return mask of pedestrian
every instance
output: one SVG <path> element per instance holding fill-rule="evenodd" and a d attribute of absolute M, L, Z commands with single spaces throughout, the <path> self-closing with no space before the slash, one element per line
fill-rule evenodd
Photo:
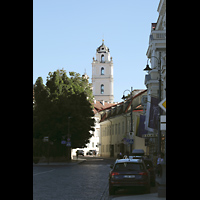
<path fill-rule="evenodd" d="M 119 155 L 121 160 L 123 157 L 122 153 L 121 154 L 121 151 Z"/>
<path fill-rule="evenodd" d="M 162 168 L 161 164 L 163 161 L 163 159 L 160 153 L 158 156 L 157 163 L 156 170 L 158 177 L 160 177 L 162 173 Z"/>

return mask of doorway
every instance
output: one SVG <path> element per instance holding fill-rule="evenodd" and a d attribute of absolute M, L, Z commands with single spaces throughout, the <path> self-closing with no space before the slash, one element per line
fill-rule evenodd
<path fill-rule="evenodd" d="M 114 145 L 110 145 L 110 157 L 114 157 Z"/>

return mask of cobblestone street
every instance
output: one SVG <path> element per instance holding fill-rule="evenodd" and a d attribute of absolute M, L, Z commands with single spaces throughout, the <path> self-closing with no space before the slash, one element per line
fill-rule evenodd
<path fill-rule="evenodd" d="M 114 199 L 120 197 L 124 197 L 132 195 L 136 196 L 144 194 L 140 191 L 136 191 L 132 190 L 131 191 L 125 190 L 119 190 L 115 195 L 109 196 L 108 189 L 108 176 L 110 169 L 110 164 L 113 164 L 114 159 L 108 159 L 88 157 L 81 157 L 82 158 L 86 158 L 86 161 L 76 165 L 33 165 L 33 199 L 36 200 L 87 200 L 89 199 L 94 200 L 109 200 Z M 157 192 L 157 187 L 151 187 L 151 193 Z"/>
<path fill-rule="evenodd" d="M 81 200 L 92 199 L 97 199 L 95 200 L 105 199 L 105 193 L 108 186 L 108 175 L 110 170 L 109 165 L 113 162 L 112 160 L 104 161 L 101 159 L 90 160 L 91 161 L 86 161 L 81 164 L 70 166 L 51 166 L 45 165 L 47 166 L 38 165 L 33 167 L 33 199 L 36 200 L 55 200 L 55 199 L 59 200 L 63 199 L 72 200 L 76 200 L 83 199 Z"/>

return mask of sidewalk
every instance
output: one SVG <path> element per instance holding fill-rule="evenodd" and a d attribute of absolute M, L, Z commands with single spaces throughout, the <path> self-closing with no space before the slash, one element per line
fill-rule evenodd
<path fill-rule="evenodd" d="M 77 160 L 72 160 L 68 162 L 48 162 L 50 163 L 45 162 L 37 163 L 38 164 L 33 163 L 33 166 L 37 166 L 41 165 L 39 166 L 44 165 L 42 166 L 48 165 L 46 166 L 55 165 L 65 165 L 63 166 L 67 165 L 65 166 L 72 165 L 76 165 L 85 161 L 87 160 L 85 159 L 80 159 L 80 158 Z"/>
<path fill-rule="evenodd" d="M 166 200 L 166 197 L 158 197 L 158 193 L 152 193 L 150 194 L 134 195 L 129 196 L 125 196 L 113 198 L 111 199 L 118 200 Z"/>

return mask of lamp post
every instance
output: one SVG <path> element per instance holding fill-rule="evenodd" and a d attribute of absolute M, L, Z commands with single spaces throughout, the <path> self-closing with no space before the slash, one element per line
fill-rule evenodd
<path fill-rule="evenodd" d="M 127 90 L 128 91 L 130 92 L 130 96 L 131 108 L 131 122 L 130 135 L 132 135 L 133 131 L 133 126 L 132 113 L 133 108 L 132 105 L 132 101 L 131 103 L 132 99 L 132 95 L 133 87 L 131 87 L 131 91 L 129 90 L 128 89 L 123 92 L 123 95 L 122 99 L 125 100 L 126 98 L 124 94 Z M 130 153 L 132 153 L 132 144 L 130 144 Z"/>
<path fill-rule="evenodd" d="M 156 181 L 159 183 L 158 190 L 158 197 L 165 197 L 166 195 L 166 159 L 165 161 L 166 155 L 166 146 L 165 148 L 165 152 L 164 161 L 165 162 L 161 163 L 162 170 L 161 171 L 161 177 L 156 177 Z M 161 100 L 161 52 L 159 52 L 159 58 L 152 56 L 153 57 L 157 59 L 158 63 L 159 81 L 159 86 L 158 97 L 159 103 Z M 158 105 L 158 154 L 161 154 L 161 141 L 160 124 L 160 108 Z M 153 70 L 149 67 L 148 63 L 148 61 L 147 59 L 147 64 L 145 69 L 144 70 L 144 71 L 148 71 Z"/>
<path fill-rule="evenodd" d="M 156 56 L 151 56 L 151 58 L 153 57 L 157 59 L 158 63 L 159 80 L 159 84 L 158 99 L 159 103 L 161 100 L 161 52 L 159 52 L 159 58 L 155 57 Z M 158 105 L 158 149 L 157 153 L 158 151 L 157 155 L 161 154 L 161 140 L 160 125 L 160 108 Z M 153 70 L 149 67 L 148 62 L 149 58 L 147 61 L 146 69 L 145 67 L 144 71 L 150 71 Z"/>
<path fill-rule="evenodd" d="M 68 158 L 66 159 L 71 160 L 71 141 L 70 126 L 70 119 L 73 118 L 69 116 L 68 119 L 68 127 L 67 142 L 67 152 Z"/>

